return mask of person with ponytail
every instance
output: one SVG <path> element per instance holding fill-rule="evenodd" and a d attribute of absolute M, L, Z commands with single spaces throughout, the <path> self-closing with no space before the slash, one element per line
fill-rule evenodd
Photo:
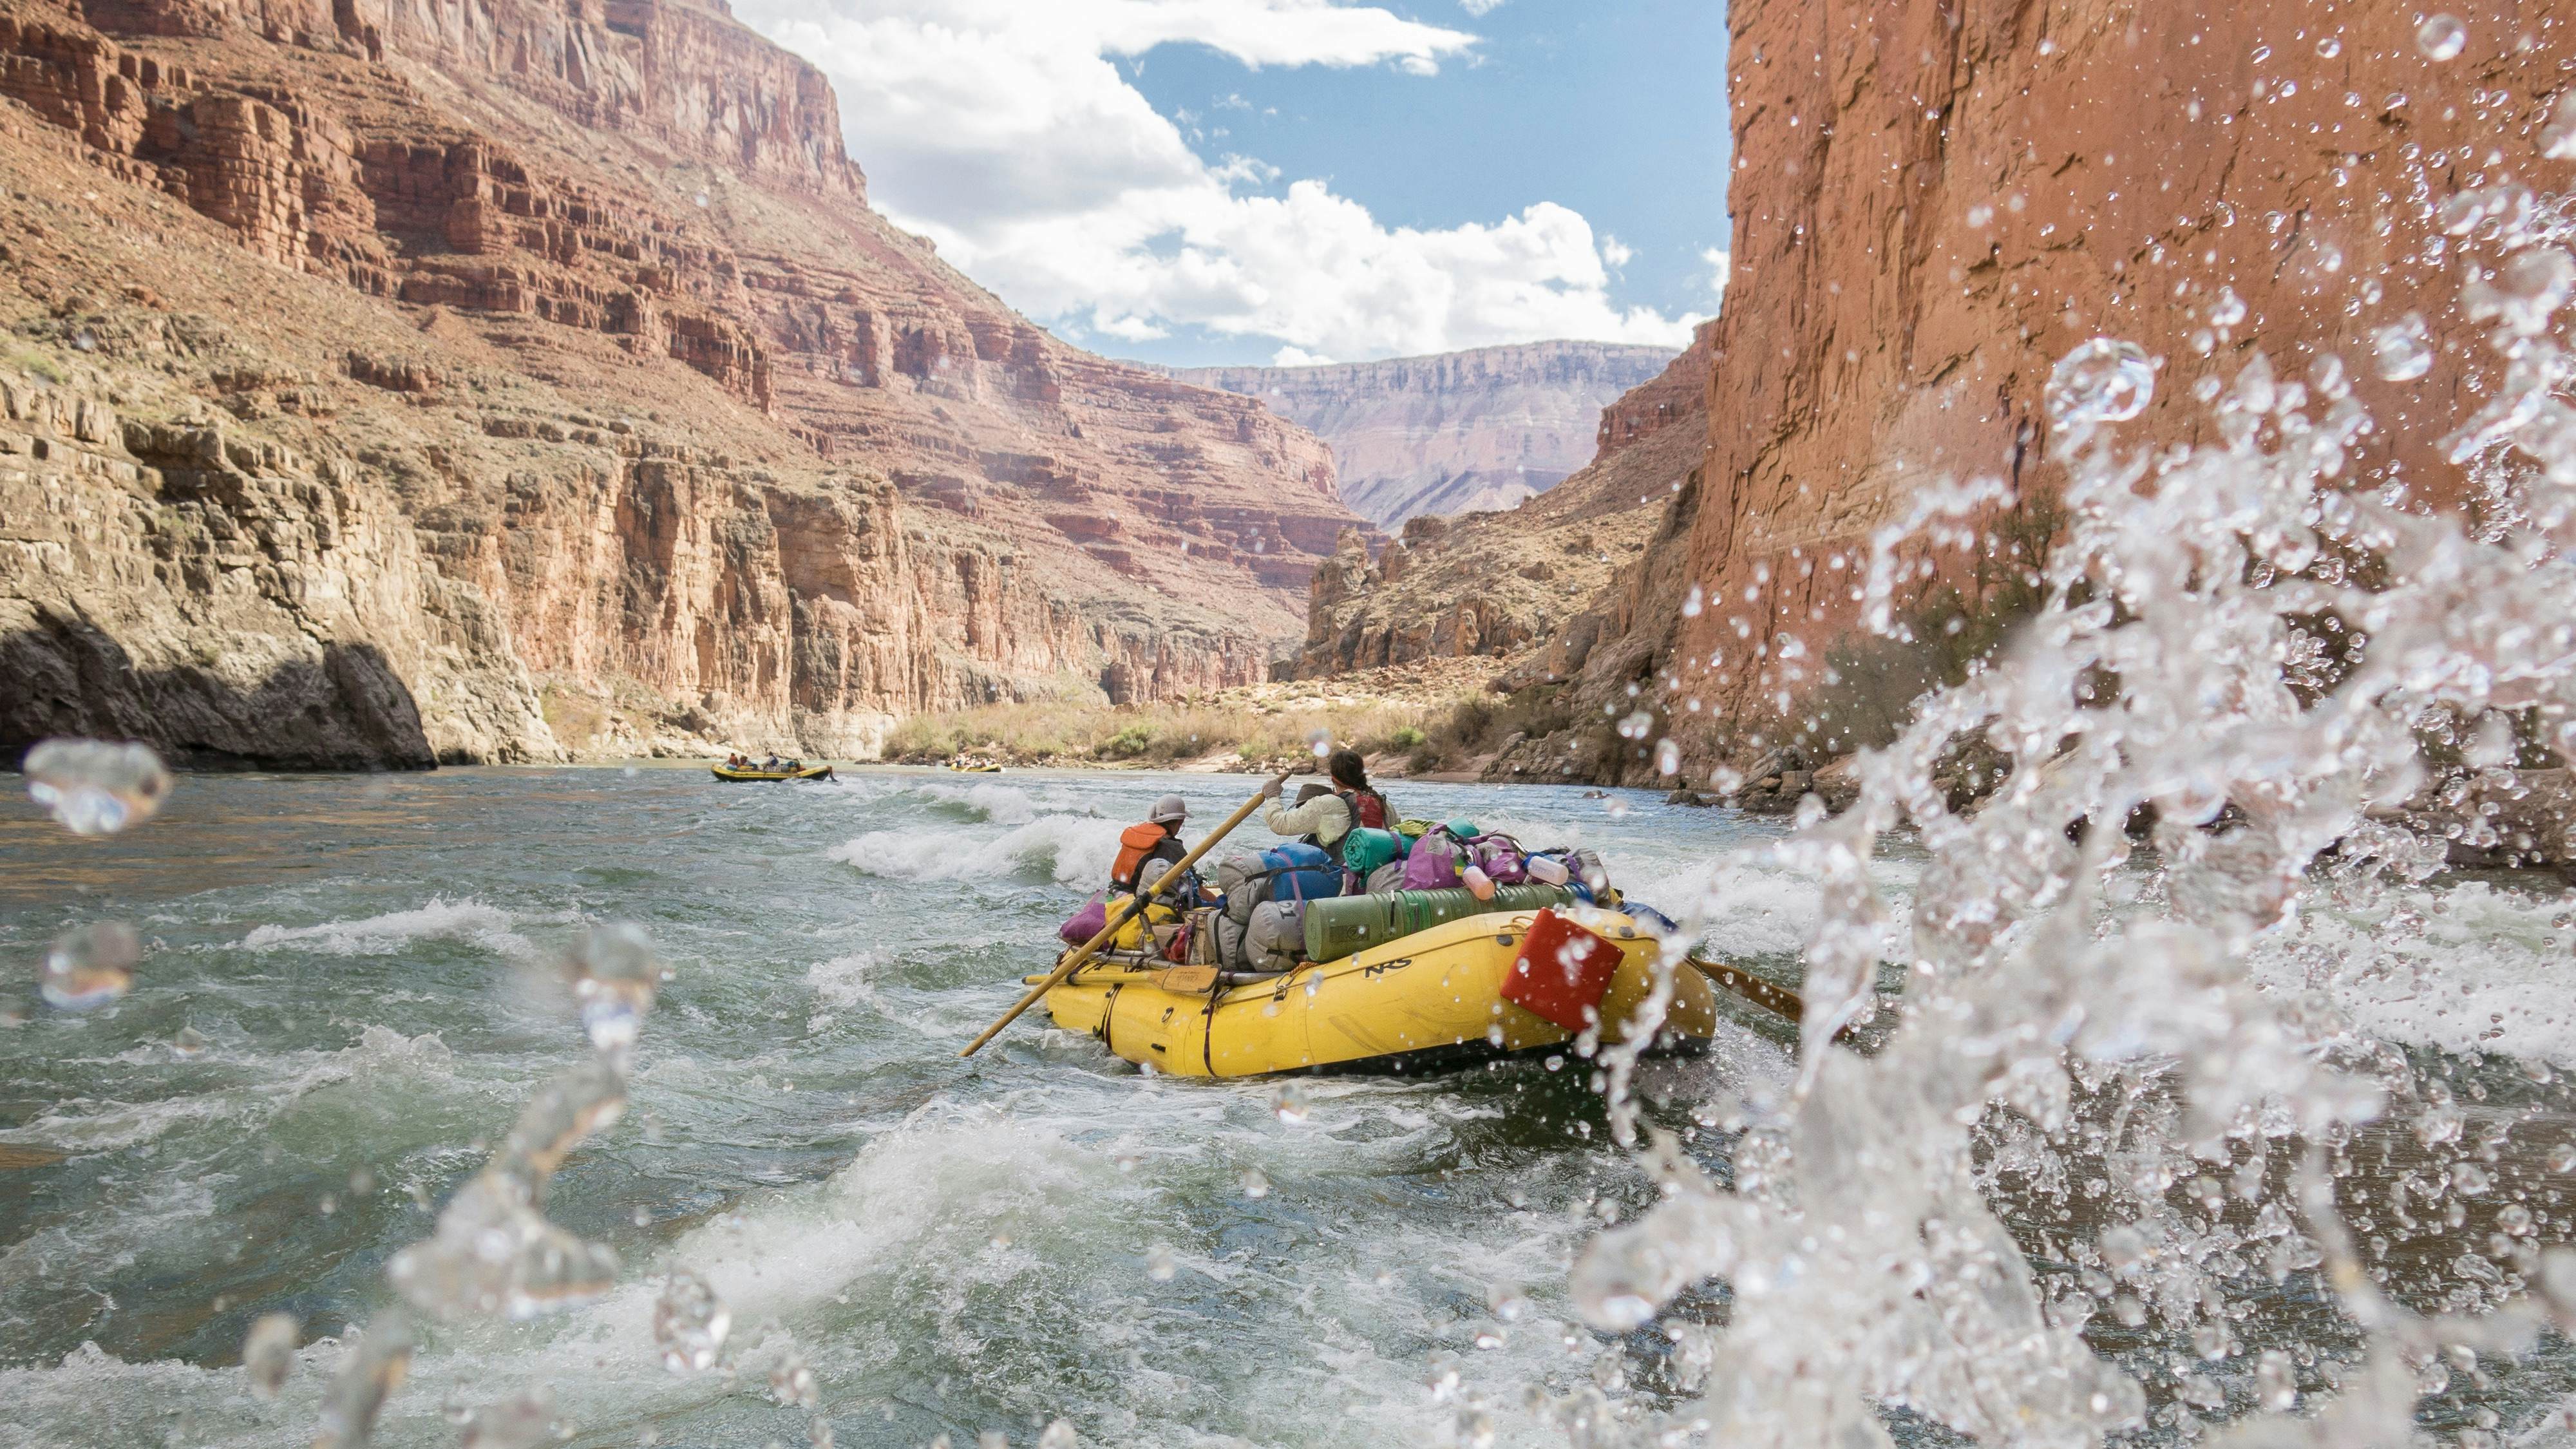
<path fill-rule="evenodd" d="M 1326 761 L 1332 784 L 1312 783 L 1303 786 L 1296 805 L 1280 804 L 1281 784 L 1275 780 L 1264 789 L 1272 802 L 1265 810 L 1264 821 L 1278 835 L 1298 838 L 1321 849 L 1340 862 L 1343 842 L 1354 828 L 1384 829 L 1393 816 L 1384 796 L 1369 783 L 1363 758 L 1351 749 L 1338 749 Z"/>

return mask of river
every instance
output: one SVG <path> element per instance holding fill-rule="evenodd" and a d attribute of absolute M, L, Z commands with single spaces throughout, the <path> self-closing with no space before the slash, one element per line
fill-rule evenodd
<path fill-rule="evenodd" d="M 421 1238 L 538 1085 L 584 1052 L 579 1027 L 544 985 L 566 943 L 602 921 L 641 925 L 675 972 L 641 1033 L 628 1115 L 569 1160 L 547 1215 L 621 1256 L 620 1288 L 603 1301 L 527 1325 L 428 1326 L 407 1387 L 385 1407 L 379 1443 L 454 1444 L 454 1415 L 543 1381 L 579 1444 L 807 1444 L 814 1415 L 779 1403 L 769 1379 L 792 1355 L 814 1370 L 822 1418 L 840 1445 L 970 1444 L 990 1430 L 1024 1444 L 1059 1416 L 1095 1445 L 1426 1443 L 1489 1403 L 1503 1442 L 1557 1442 L 1522 1410 L 1525 1388 L 1653 1379 L 1659 1349 L 1568 1324 L 1567 1262 L 1594 1229 L 1651 1198 L 1649 1181 L 1610 1141 L 1587 1071 L 1532 1062 L 1430 1080 L 1312 1079 L 1293 1088 L 1150 1079 L 1033 1014 L 972 1062 L 955 1052 L 1052 958 L 1052 929 L 1106 871 L 1117 828 L 1175 789 L 1205 827 L 1253 788 L 1234 776 L 847 770 L 836 785 L 719 786 L 697 765 L 364 776 L 189 775 L 158 819 L 107 842 L 71 839 L 13 790 L 0 825 L 0 945 L 25 1024 L 0 1031 L 0 1154 L 0 1234 L 0 1444 L 303 1445 L 346 1327 L 386 1309 L 388 1257 Z M 1396 784 L 1400 808 L 1597 848 L 1641 899 L 1703 891 L 1722 852 L 1786 828 L 1619 791 Z M 26 970 L 58 931 L 99 917 L 131 921 L 148 946 L 131 996 L 85 1015 L 37 1003 Z M 656 1281 L 675 1268 L 703 1274 L 733 1311 L 732 1372 L 666 1373 L 650 1335 Z M 1648 1071 L 1649 1116 L 1688 1131 L 1694 1108 L 1789 1070 L 1773 1038 L 1730 1026 L 1712 1057 Z M 1733 866 L 1728 948 L 1787 960 L 1814 910 L 1810 885 Z M 238 1363 L 247 1324 L 277 1310 L 297 1315 L 307 1344 L 279 1400 L 252 1398 Z"/>

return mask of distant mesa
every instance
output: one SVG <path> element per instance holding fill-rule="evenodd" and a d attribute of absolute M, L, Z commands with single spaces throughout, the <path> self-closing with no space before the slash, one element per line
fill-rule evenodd
<path fill-rule="evenodd" d="M 1258 398 L 1276 414 L 1313 432 L 1332 447 L 1342 498 L 1354 511 L 1391 532 L 1418 516 L 1508 508 L 1552 488 L 1597 457 L 1605 440 L 1602 408 L 1664 371 L 1673 354 L 1661 348 L 1555 340 L 1377 362 L 1299 367 L 1174 369 L 1179 380 Z M 1623 438 L 1636 432 L 1623 420 Z"/>

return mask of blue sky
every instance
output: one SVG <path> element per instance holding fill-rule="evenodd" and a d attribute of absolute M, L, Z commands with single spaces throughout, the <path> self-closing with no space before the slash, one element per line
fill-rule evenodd
<path fill-rule="evenodd" d="M 1716 0 L 1510 0 L 1478 19 L 1449 6 L 1394 6 L 1399 15 L 1461 24 L 1481 40 L 1474 61 L 1419 78 L 1390 67 L 1253 69 L 1204 46 L 1165 46 L 1129 64 L 1132 83 L 1212 162 L 1229 151 L 1261 159 L 1290 179 L 1321 178 L 1390 227 L 1441 228 L 1497 220 L 1541 201 L 1567 206 L 1635 254 L 1611 275 L 1613 303 L 1649 307 L 1675 319 L 1705 316 L 1715 308 L 1707 250 L 1729 244 L 1724 192 L 1730 141 L 1724 92 L 1725 12 Z M 1126 352 L 1163 363 L 1256 361 L 1242 339 L 1193 337 Z"/>
<path fill-rule="evenodd" d="M 949 260 L 1070 340 L 1117 355 L 1181 364 L 1363 359 L 1558 336 L 1682 346 L 1690 323 L 1714 310 L 1727 236 L 1723 10 L 1714 0 L 777 0 L 736 0 L 738 14 L 825 69 L 841 95 L 849 142 L 889 216 L 936 239 Z"/>

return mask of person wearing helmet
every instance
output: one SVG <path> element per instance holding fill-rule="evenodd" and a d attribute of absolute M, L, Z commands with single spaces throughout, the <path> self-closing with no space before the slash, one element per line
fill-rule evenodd
<path fill-rule="evenodd" d="M 1187 804 L 1179 794 L 1167 794 L 1153 803 L 1146 821 L 1126 828 L 1120 835 L 1120 849 L 1113 866 L 1110 884 L 1113 891 L 1132 894 L 1150 888 L 1188 853 L 1180 833 L 1187 817 Z M 1200 883 L 1192 871 L 1159 897 L 1167 904 L 1184 905 L 1197 903 L 1201 895 Z"/>

